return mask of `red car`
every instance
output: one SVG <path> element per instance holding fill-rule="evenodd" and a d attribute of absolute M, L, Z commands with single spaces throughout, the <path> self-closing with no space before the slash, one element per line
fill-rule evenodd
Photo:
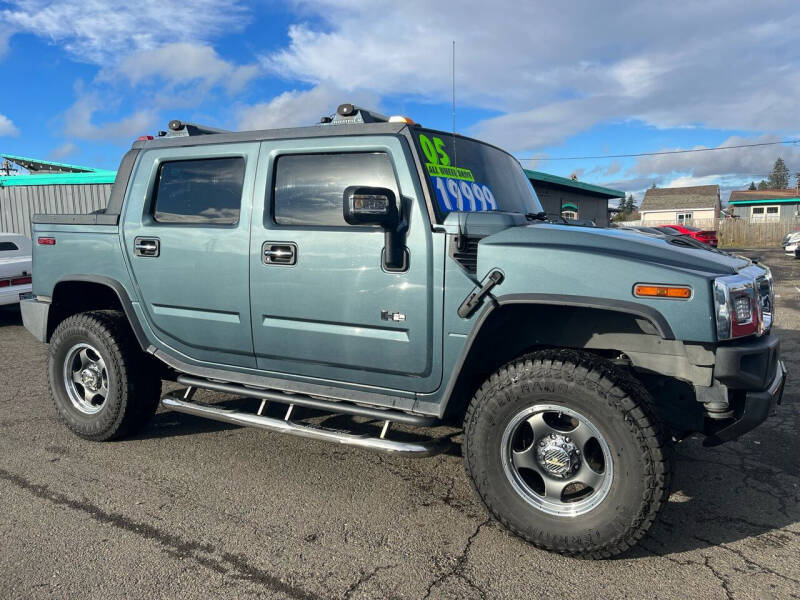
<path fill-rule="evenodd" d="M 687 235 L 700 242 L 709 245 L 716 248 L 718 243 L 716 232 L 714 231 L 702 230 L 695 227 L 680 225 L 664 225 L 656 227 L 659 229 L 670 235 Z"/>

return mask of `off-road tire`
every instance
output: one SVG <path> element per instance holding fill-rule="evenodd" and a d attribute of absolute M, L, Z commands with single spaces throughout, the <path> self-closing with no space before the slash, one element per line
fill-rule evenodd
<path fill-rule="evenodd" d="M 609 558 L 626 551 L 640 540 L 652 525 L 668 495 L 671 466 L 671 442 L 655 410 L 649 393 L 635 378 L 609 361 L 589 353 L 569 350 L 545 350 L 523 356 L 505 365 L 488 378 L 472 399 L 465 416 L 463 453 L 467 472 L 478 494 L 491 514 L 513 532 L 538 547 L 567 555 L 586 558 Z M 601 503 L 584 514 L 576 516 L 555 516 L 534 507 L 513 487 L 502 466 L 502 433 L 516 413 L 541 402 L 558 404 L 586 415 L 607 440 L 614 467 L 611 485 Z"/>
<path fill-rule="evenodd" d="M 161 388 L 161 380 L 157 366 L 140 348 L 123 313 L 111 310 L 100 310 L 77 314 L 67 318 L 57 326 L 50 341 L 48 357 L 48 377 L 52 400 L 60 420 L 77 435 L 88 440 L 101 441 L 120 439 L 134 434 L 142 429 L 153 416 L 158 406 Z M 63 376 L 64 363 L 70 348 L 84 342 L 95 348 L 105 364 L 108 377 L 108 395 L 101 409 L 95 414 L 87 415 L 76 408 L 70 399 Z"/>

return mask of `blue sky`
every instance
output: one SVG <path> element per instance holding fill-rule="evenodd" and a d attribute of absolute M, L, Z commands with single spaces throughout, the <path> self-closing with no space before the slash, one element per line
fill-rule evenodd
<path fill-rule="evenodd" d="M 524 166 L 625 190 L 640 198 L 646 187 L 718 183 L 726 192 L 765 178 L 777 156 L 782 156 L 793 173 L 800 170 L 800 145 L 788 145 L 631 159 L 551 160 L 558 157 L 638 153 L 800 138 L 800 44 L 800 7 L 789 1 L 624 2 L 609 4 L 588 0 L 568 2 L 398 2 L 342 0 L 243 3 L 236 0 L 143 0 L 136 3 L 94 0 L 0 2 L 0 151 L 114 169 L 122 153 L 136 137 L 163 129 L 171 117 L 235 129 L 312 124 L 347 100 L 391 114 L 405 114 L 429 127 L 450 129 L 451 41 L 456 40 L 456 130 L 499 144 L 524 159 Z"/>

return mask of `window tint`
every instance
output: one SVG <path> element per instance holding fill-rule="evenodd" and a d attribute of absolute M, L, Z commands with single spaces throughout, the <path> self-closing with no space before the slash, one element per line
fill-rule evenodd
<path fill-rule="evenodd" d="M 0 251 L 15 251 L 19 250 L 18 246 L 12 242 L 7 241 L 4 241 L 0 242 Z"/>
<path fill-rule="evenodd" d="M 154 192 L 154 219 L 162 223 L 227 224 L 237 224 L 239 217 L 245 166 L 244 158 L 240 157 L 222 158 L 163 162 L 160 167 Z"/>
<path fill-rule="evenodd" d="M 343 195 L 345 188 L 356 185 L 388 188 L 398 194 L 393 168 L 386 153 L 375 152 L 371 153 L 320 154 L 308 155 L 281 155 L 276 162 L 274 197 L 274 218 L 276 223 L 283 225 L 329 226 L 349 226 L 343 218 Z"/>

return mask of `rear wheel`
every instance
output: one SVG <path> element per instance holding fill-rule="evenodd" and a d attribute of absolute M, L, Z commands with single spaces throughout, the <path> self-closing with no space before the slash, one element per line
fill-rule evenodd
<path fill-rule="evenodd" d="M 150 419 L 155 412 L 160 396 L 161 382 L 158 369 L 140 349 L 123 314 L 117 311 L 104 310 L 78 314 L 65 319 L 56 329 L 50 341 L 48 360 L 48 375 L 52 398 L 58 415 L 68 428 L 83 438 L 99 441 L 121 438 L 139 431 Z"/>
<path fill-rule="evenodd" d="M 467 471 L 487 508 L 512 531 L 539 547 L 571 555 L 598 558 L 615 556 L 633 546 L 651 526 L 668 493 L 669 467 L 667 457 L 669 442 L 652 406 L 649 394 L 638 382 L 606 360 L 587 353 L 565 350 L 537 352 L 509 363 L 492 375 L 475 395 L 466 414 L 464 452 Z"/>

